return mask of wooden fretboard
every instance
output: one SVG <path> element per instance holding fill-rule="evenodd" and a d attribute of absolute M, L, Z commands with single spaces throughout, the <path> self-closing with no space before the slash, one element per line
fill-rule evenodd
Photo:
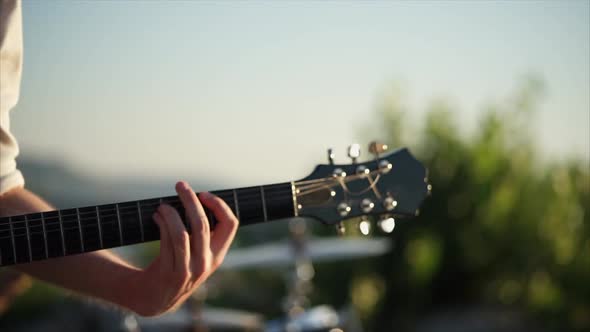
<path fill-rule="evenodd" d="M 177 195 L 165 197 L 94 206 L 67 209 L 5 217 L 0 218 L 0 266 L 5 266 L 88 252 L 97 250 L 130 245 L 150 241 L 159 240 L 159 229 L 152 219 L 152 215 L 160 204 L 165 203 L 175 207 L 179 212 L 188 230 L 188 224 L 184 218 L 184 210 Z M 294 206 L 292 182 L 227 190 L 211 192 L 226 202 L 240 221 L 240 226 L 293 217 L 297 214 Z M 207 211 L 211 226 L 215 227 L 216 221 L 211 212 Z"/>

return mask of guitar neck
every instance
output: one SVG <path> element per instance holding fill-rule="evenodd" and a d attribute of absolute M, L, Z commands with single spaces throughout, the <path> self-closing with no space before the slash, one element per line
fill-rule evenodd
<path fill-rule="evenodd" d="M 0 266 L 4 266 L 23 263 L 117 247 L 158 240 L 160 239 L 159 229 L 151 217 L 161 203 L 169 204 L 178 210 L 186 227 L 190 231 L 189 224 L 184 218 L 184 210 L 178 196 L 165 197 L 141 200 L 20 215 L 0 218 Z M 297 214 L 292 182 L 277 184 L 225 190 L 211 192 L 226 202 L 240 221 L 241 226 L 293 217 Z M 217 222 L 215 217 L 210 211 L 206 210 L 210 224 L 213 228 Z"/>

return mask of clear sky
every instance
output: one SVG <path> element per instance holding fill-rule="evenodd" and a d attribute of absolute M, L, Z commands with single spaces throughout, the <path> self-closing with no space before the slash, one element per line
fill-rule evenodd
<path fill-rule="evenodd" d="M 549 159 L 572 155 L 590 159 L 590 1 L 414 2 L 211 2 L 105 1 L 97 2 L 23 1 L 25 62 L 21 101 L 13 114 L 12 125 L 22 147 L 22 154 L 48 156 L 92 174 L 220 178 L 237 186 L 302 178 L 316 164 L 325 161 L 325 149 L 333 146 L 343 162 L 344 148 L 353 141 L 365 142 L 358 129 L 372 118 L 377 94 L 393 80 L 404 85 L 409 102 L 419 114 L 434 97 L 445 96 L 457 104 L 465 126 L 472 126 L 486 101 L 508 95 L 525 73 L 537 72 L 547 81 L 547 93 L 536 121 L 535 138 Z"/>

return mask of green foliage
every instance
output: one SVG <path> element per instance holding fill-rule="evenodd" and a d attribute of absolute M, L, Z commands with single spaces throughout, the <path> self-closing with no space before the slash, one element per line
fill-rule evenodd
<path fill-rule="evenodd" d="M 428 109 L 422 130 L 409 133 L 405 115 L 407 111 L 397 98 L 390 98 L 378 107 L 378 121 L 387 138 L 397 146 L 408 146 L 429 169 L 429 178 L 433 186 L 433 195 L 425 203 L 418 218 L 400 225 L 392 237 L 396 251 L 385 258 L 380 268 L 387 286 L 379 311 L 372 312 L 375 326 L 410 330 L 423 314 L 452 306 L 478 305 L 506 306 L 549 327 L 574 331 L 590 330 L 590 169 L 586 162 L 575 160 L 550 163 L 540 161 L 530 135 L 530 124 L 544 88 L 541 80 L 530 78 L 509 101 L 490 106 L 484 111 L 477 129 L 469 135 L 461 136 L 457 119 L 450 106 L 439 100 Z"/>

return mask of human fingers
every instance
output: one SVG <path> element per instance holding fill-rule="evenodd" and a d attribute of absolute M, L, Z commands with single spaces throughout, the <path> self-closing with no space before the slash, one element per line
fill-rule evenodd
<path fill-rule="evenodd" d="M 163 224 L 167 225 L 170 242 L 171 251 L 173 252 L 174 262 L 173 271 L 179 273 L 180 278 L 187 278 L 186 274 L 191 270 L 189 269 L 190 263 L 190 245 L 188 233 L 187 233 L 180 217 L 175 209 L 169 205 L 165 204 L 161 204 L 158 208 L 158 212 L 163 218 Z"/>
<path fill-rule="evenodd" d="M 199 197 L 204 205 L 213 212 L 218 222 L 211 238 L 211 249 L 213 254 L 214 264 L 216 267 L 221 264 L 235 236 L 239 224 L 238 220 L 228 205 L 220 198 L 208 192 L 199 193 Z"/>
<path fill-rule="evenodd" d="M 160 252 L 159 256 L 163 269 L 167 271 L 172 271 L 174 267 L 174 259 L 175 261 L 174 252 L 172 249 L 170 237 L 168 227 L 168 225 L 158 211 L 153 214 L 152 218 L 157 225 L 159 229 L 160 233 Z"/>
<path fill-rule="evenodd" d="M 201 204 L 195 193 L 189 185 L 186 182 L 182 181 L 176 184 L 176 190 L 183 205 L 186 212 L 186 217 L 189 223 L 191 230 L 190 242 L 191 246 L 191 253 L 193 257 L 193 267 L 198 274 L 205 272 L 208 267 L 210 259 L 210 232 L 209 221 Z"/>

